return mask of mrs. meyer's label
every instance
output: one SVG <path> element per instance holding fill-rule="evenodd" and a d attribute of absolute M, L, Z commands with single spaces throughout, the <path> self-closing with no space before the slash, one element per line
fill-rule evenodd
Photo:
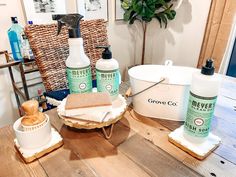
<path fill-rule="evenodd" d="M 80 68 L 71 68 L 67 67 L 66 73 L 67 71 L 67 77 L 69 85 L 70 93 L 83 93 L 90 92 L 92 91 L 92 87 L 91 72 L 90 66 L 86 66 L 88 67 Z"/>
<path fill-rule="evenodd" d="M 204 97 L 198 96 L 190 92 L 190 94 L 188 106 L 187 117 L 185 121 L 184 128 L 186 133 L 192 136 L 199 137 L 207 137 L 209 133 L 211 121 L 212 117 L 213 117 L 214 109 L 217 97 Z"/>
<path fill-rule="evenodd" d="M 97 88 L 98 92 L 108 92 L 112 98 L 115 98 L 119 93 L 119 71 L 118 69 L 110 71 L 102 71 L 97 69 L 96 72 L 97 84 Z"/>

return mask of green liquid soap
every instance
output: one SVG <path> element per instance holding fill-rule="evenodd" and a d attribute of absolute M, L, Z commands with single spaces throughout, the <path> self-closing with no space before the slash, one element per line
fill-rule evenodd
<path fill-rule="evenodd" d="M 61 29 L 63 25 L 67 24 L 68 28 L 69 40 L 68 38 L 69 48 L 69 55 L 66 61 L 66 65 L 67 69 L 66 70 L 70 93 L 85 93 L 92 92 L 92 76 L 91 72 L 90 61 L 86 54 L 85 55 L 83 44 L 83 40 L 81 36 L 80 27 L 80 21 L 83 17 L 82 15 L 78 14 L 56 14 L 52 16 L 53 20 L 57 20 L 58 22 L 58 36 L 60 33 Z"/>
<path fill-rule="evenodd" d="M 102 58 L 97 61 L 96 64 L 96 70 L 97 88 L 98 92 L 108 92 L 112 100 L 115 100 L 119 94 L 119 88 L 120 80 L 119 63 L 113 57 L 112 59 L 112 54 L 110 50 L 109 51 L 109 46 L 101 46 L 97 48 L 103 48 L 105 49 L 102 54 Z"/>
<path fill-rule="evenodd" d="M 83 42 L 82 38 L 70 38 L 68 39 L 69 45 L 69 55 L 66 61 L 67 70 L 66 68 L 68 84 L 69 84 L 70 93 L 87 93 L 92 92 L 92 76 L 91 72 L 90 61 L 89 59 L 84 52 L 83 43 Z"/>

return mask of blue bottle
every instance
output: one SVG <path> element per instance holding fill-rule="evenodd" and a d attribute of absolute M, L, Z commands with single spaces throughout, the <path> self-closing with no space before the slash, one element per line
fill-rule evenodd
<path fill-rule="evenodd" d="M 23 32 L 23 29 L 18 23 L 17 17 L 11 17 L 12 22 L 12 26 L 11 27 L 8 31 L 8 36 L 10 43 L 11 48 L 14 60 L 19 61 L 19 60 L 21 61 L 23 60 L 21 52 L 21 46 L 22 48 L 21 40 L 21 36 Z"/>

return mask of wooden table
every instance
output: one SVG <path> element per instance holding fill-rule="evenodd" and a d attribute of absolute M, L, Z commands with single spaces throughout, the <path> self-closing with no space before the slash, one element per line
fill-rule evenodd
<path fill-rule="evenodd" d="M 209 156 L 204 161 L 200 161 L 192 157 L 169 142 L 167 136 L 170 131 L 180 126 L 181 123 L 147 118 L 136 115 L 130 107 L 125 114 L 123 119 L 116 124 L 114 128 L 113 136 L 110 140 L 106 140 L 100 130 L 75 130 L 67 127 L 60 122 L 55 109 L 47 112 L 50 117 L 52 123 L 62 135 L 64 139 L 64 146 L 49 154 L 29 164 L 24 163 L 14 148 L 13 140 L 14 136 L 12 126 L 8 126 L 0 129 L 0 176 L 3 177 L 7 176 L 12 177 L 27 177 L 31 176 L 46 177 L 46 176 L 53 177 L 70 177 L 74 176 L 91 177 L 130 177 L 137 176 L 144 177 L 148 176 L 169 177 L 190 177 L 194 176 L 223 177 L 236 177 L 236 114 L 235 110 L 236 102 L 236 80 L 227 78 L 223 81 L 218 99 L 212 126 L 212 132 L 222 138 L 222 144 Z"/>

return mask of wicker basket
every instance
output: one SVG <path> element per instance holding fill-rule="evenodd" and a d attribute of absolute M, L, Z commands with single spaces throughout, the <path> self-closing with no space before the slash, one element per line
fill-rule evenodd
<path fill-rule="evenodd" d="M 60 34 L 57 36 L 57 24 L 50 24 L 48 25 L 29 25 L 25 27 L 25 32 L 29 40 L 29 42 L 35 56 L 37 66 L 38 66 L 46 91 L 58 90 L 60 89 L 67 88 L 66 72 L 66 68 L 65 61 L 69 54 L 68 37 L 67 27 L 63 27 Z M 97 60 L 101 58 L 102 49 L 96 49 L 96 46 L 101 45 L 108 45 L 108 40 L 107 35 L 106 24 L 105 20 L 100 19 L 95 20 L 81 21 L 80 25 L 81 27 L 81 34 L 84 42 L 84 46 L 85 52 L 90 59 L 91 63 L 92 73 L 93 79 L 96 79 L 95 64 Z"/>

